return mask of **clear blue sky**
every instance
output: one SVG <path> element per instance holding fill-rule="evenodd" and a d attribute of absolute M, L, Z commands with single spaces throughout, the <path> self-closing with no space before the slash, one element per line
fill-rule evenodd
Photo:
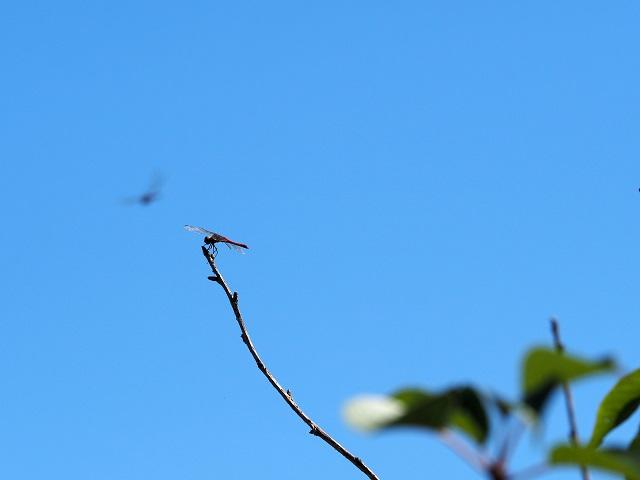
<path fill-rule="evenodd" d="M 626 368 L 638 368 L 640 204 L 640 55 L 640 6 L 636 1 L 502 2 L 64 2 L 6 2 L 0 12 L 0 232 L 0 477 L 10 479 L 110 480 L 364 478 L 352 466 L 311 435 L 268 386 L 251 361 L 220 289 L 206 280 L 208 272 L 196 236 L 181 230 L 185 223 L 205 226 L 251 245 L 247 256 L 221 251 L 219 265 L 239 297 L 255 342 L 269 366 L 310 415 L 387 479 L 478 478 L 431 436 L 406 431 L 366 438 L 344 426 L 340 411 L 346 399 L 363 392 L 388 392 L 407 384 L 438 388 L 466 380 L 516 396 L 520 355 L 531 345 L 549 342 L 547 317 L 557 314 L 569 349 L 586 355 L 613 352 Z M 561 402 L 555 402 L 550 424 L 535 443 L 525 442 L 517 463 L 528 466 L 566 432 Z M 576 392 L 582 433 L 591 430 L 591 412 L 611 382 L 606 380 L 580 385 Z M 156 170 L 167 178 L 162 200 L 146 208 L 121 205 L 120 199 L 143 191 Z M 573 471 L 544 478 L 577 478 Z"/>

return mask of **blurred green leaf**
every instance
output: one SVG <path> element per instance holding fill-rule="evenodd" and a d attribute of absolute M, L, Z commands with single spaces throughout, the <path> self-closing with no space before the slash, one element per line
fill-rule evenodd
<path fill-rule="evenodd" d="M 528 406 L 538 415 L 542 413 L 551 395 L 558 386 L 565 382 L 569 382 L 587 376 L 613 370 L 616 364 L 610 359 L 605 359 L 594 361 L 585 359 L 565 353 L 560 353 L 553 349 L 545 347 L 539 347 L 528 350 L 523 363 L 521 385 L 523 398 L 523 402 Z"/>
<path fill-rule="evenodd" d="M 488 437 L 489 429 L 489 423 L 482 397 L 476 390 L 468 386 L 463 386 L 450 389 L 438 394 L 434 394 L 418 389 L 409 389 L 396 392 L 392 397 L 403 403 L 406 409 L 406 414 L 392 422 L 390 426 L 397 425 L 418 426 L 437 430 L 447 427 L 456 429 L 466 434 L 478 443 L 484 443 Z"/>
<path fill-rule="evenodd" d="M 640 457 L 640 429 L 632 440 L 629 445 L 627 450 L 637 456 Z"/>
<path fill-rule="evenodd" d="M 432 429 L 440 429 L 447 426 L 454 408 L 454 405 L 451 398 L 445 395 L 432 394 L 424 390 L 418 389 L 404 389 L 393 394 L 392 397 L 400 402 L 404 407 L 404 414 L 389 424 L 389 426 L 395 426 L 402 425 L 424 427 Z"/>
<path fill-rule="evenodd" d="M 589 444 L 592 448 L 599 446 L 607 434 L 622 423 L 633 414 L 640 404 L 640 369 L 639 369 L 621 378 L 605 397 L 599 407 L 593 432 Z"/>
<path fill-rule="evenodd" d="M 627 448 L 627 451 L 636 458 L 640 460 L 640 429 L 638 432 Z M 626 480 L 632 480 L 631 477 L 626 476 Z"/>
<path fill-rule="evenodd" d="M 470 386 L 458 386 L 439 393 L 432 393 L 422 389 L 413 388 L 401 390 L 390 396 L 366 395 L 356 397 L 348 402 L 344 409 L 345 420 L 353 427 L 361 430 L 370 431 L 402 426 L 410 426 L 438 430 L 445 428 L 451 428 L 462 432 L 478 443 L 484 443 L 487 439 L 489 431 L 489 422 L 482 395 Z"/>
<path fill-rule="evenodd" d="M 585 466 L 591 468 L 595 468 L 618 474 L 624 475 L 629 480 L 640 480 L 640 458 L 632 453 L 621 449 L 611 449 L 601 450 L 590 447 L 575 446 L 567 445 L 561 445 L 554 448 L 550 453 L 549 462 L 555 465 L 566 465 Z"/>
<path fill-rule="evenodd" d="M 489 433 L 489 420 L 482 397 L 477 391 L 468 386 L 450 390 L 449 395 L 453 396 L 455 406 L 450 423 L 452 427 L 464 432 L 477 442 L 483 444 L 486 440 Z"/>

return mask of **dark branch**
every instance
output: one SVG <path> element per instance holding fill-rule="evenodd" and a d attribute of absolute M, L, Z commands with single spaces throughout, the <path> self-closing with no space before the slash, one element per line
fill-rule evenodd
<path fill-rule="evenodd" d="M 568 382 L 564 381 L 562 385 L 569 424 L 569 440 L 574 445 L 578 445 L 579 441 L 575 411 L 572 394 Z M 551 329 L 555 347 L 560 354 L 564 354 L 565 348 L 560 338 L 558 321 L 554 318 L 550 318 Z M 590 480 L 589 472 L 585 466 L 581 466 L 580 468 L 583 480 Z"/>
<path fill-rule="evenodd" d="M 241 337 L 259 369 L 284 400 L 290 407 L 310 429 L 309 433 L 322 439 L 337 451 L 354 465 L 368 477 L 372 480 L 378 480 L 378 477 L 366 466 L 361 459 L 352 454 L 320 427 L 311 420 L 301 409 L 294 400 L 290 391 L 283 388 L 269 371 L 258 354 L 246 328 L 244 321 L 238 306 L 238 296 L 237 292 L 231 292 L 227 284 L 216 266 L 214 256 L 209 252 L 205 246 L 202 246 L 202 251 L 214 275 L 207 278 L 217 283 L 222 287 L 228 299 L 234 313 L 237 322 L 241 331 Z"/>

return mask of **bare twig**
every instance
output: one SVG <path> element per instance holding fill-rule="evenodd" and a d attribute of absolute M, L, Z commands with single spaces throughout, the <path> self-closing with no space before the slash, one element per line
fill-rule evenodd
<path fill-rule="evenodd" d="M 578 445 L 579 441 L 575 412 L 572 394 L 568 382 L 564 381 L 562 385 L 566 407 L 570 430 L 569 431 L 569 440 L 574 445 Z M 552 333 L 555 347 L 560 354 L 564 353 L 565 349 L 560 337 L 558 321 L 554 318 L 550 319 Z M 582 465 L 580 468 L 583 480 L 589 480 L 590 476 L 586 466 Z"/>
<path fill-rule="evenodd" d="M 222 287 L 227 297 L 235 315 L 236 320 L 241 331 L 241 337 L 253 358 L 257 366 L 271 384 L 290 407 L 310 429 L 309 433 L 322 439 L 342 455 L 367 476 L 370 480 L 378 480 L 378 478 L 364 463 L 361 459 L 355 456 L 335 440 L 309 417 L 304 413 L 294 400 L 290 391 L 283 388 L 269 371 L 258 354 L 246 328 L 245 324 L 238 305 L 238 295 L 236 291 L 232 293 L 224 279 L 220 273 L 216 265 L 214 256 L 203 246 L 202 251 L 214 275 L 209 277 L 209 280 L 216 282 Z"/>

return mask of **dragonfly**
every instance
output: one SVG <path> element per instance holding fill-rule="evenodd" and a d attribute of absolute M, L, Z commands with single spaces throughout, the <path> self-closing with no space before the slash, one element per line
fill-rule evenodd
<path fill-rule="evenodd" d="M 215 255 L 217 251 L 215 244 L 218 243 L 223 243 L 228 247 L 240 253 L 244 253 L 244 250 L 250 248 L 245 244 L 236 242 L 222 235 L 200 227 L 188 225 L 184 225 L 185 230 L 205 235 L 204 242 L 210 250 L 212 249 Z"/>
<path fill-rule="evenodd" d="M 147 206 L 157 201 L 160 196 L 163 183 L 164 183 L 162 176 L 159 174 L 155 174 L 153 177 L 148 189 L 143 193 L 133 197 L 124 198 L 123 203 L 130 205 L 135 204 L 139 204 L 143 206 Z"/>

